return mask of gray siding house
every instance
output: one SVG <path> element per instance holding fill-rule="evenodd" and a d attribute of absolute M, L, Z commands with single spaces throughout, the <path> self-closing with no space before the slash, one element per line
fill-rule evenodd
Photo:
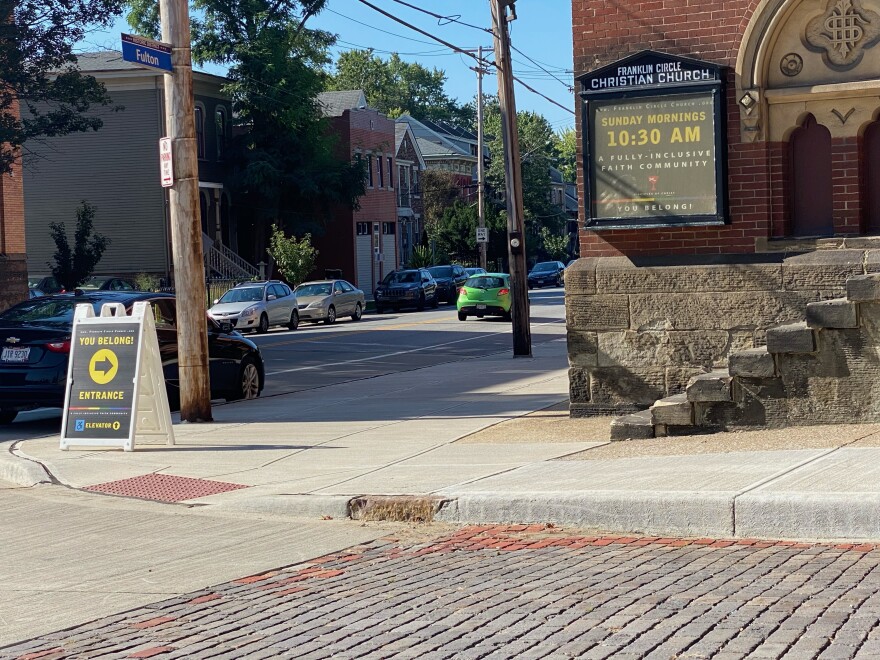
<path fill-rule="evenodd" d="M 164 131 L 164 95 L 162 74 L 123 61 L 120 52 L 104 52 L 80 55 L 80 69 L 104 83 L 112 99 L 112 105 L 95 110 L 105 125 L 98 131 L 47 139 L 35 145 L 29 144 L 23 159 L 28 271 L 31 276 L 47 274 L 55 248 L 48 231 L 51 222 L 64 222 L 72 237 L 76 209 L 83 199 L 96 207 L 95 229 L 112 240 L 97 269 L 97 274 L 125 274 L 150 273 L 162 276 L 171 275 L 170 232 L 166 190 L 160 186 L 158 142 Z M 229 195 L 224 189 L 225 172 L 224 149 L 230 130 L 231 105 L 220 91 L 224 78 L 196 72 L 194 78 L 199 156 L 200 203 L 206 255 L 210 263 L 236 263 L 237 229 Z"/>

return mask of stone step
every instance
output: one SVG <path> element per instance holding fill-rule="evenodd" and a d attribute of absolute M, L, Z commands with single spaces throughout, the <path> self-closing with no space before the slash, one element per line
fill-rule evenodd
<path fill-rule="evenodd" d="M 858 328 L 858 319 L 857 304 L 845 298 L 841 298 L 808 303 L 806 310 L 806 322 L 808 327 L 821 329 L 826 328 L 835 329 Z"/>
<path fill-rule="evenodd" d="M 682 393 L 661 399 L 654 403 L 650 409 L 652 422 L 654 425 L 677 426 L 692 426 L 694 422 L 694 416 L 693 405 L 689 402 L 685 393 Z"/>
<path fill-rule="evenodd" d="M 690 379 L 686 388 L 686 397 L 689 402 L 719 402 L 731 400 L 731 378 L 729 374 L 723 371 L 717 371 L 698 375 Z"/>
<path fill-rule="evenodd" d="M 611 422 L 611 441 L 617 441 L 654 438 L 655 436 L 651 410 L 645 410 L 634 414 L 616 417 Z"/>
<path fill-rule="evenodd" d="M 775 361 L 773 355 L 769 353 L 765 346 L 733 352 L 729 355 L 728 362 L 729 375 L 733 377 L 737 376 L 747 378 L 770 378 L 775 376 Z"/>
<path fill-rule="evenodd" d="M 847 300 L 851 302 L 871 302 L 880 301 L 880 273 L 872 273 L 874 274 L 857 275 L 847 278 L 846 283 Z"/>
<path fill-rule="evenodd" d="M 767 351 L 771 353 L 780 353 L 799 354 L 816 352 L 815 332 L 804 322 L 773 327 L 767 330 Z"/>

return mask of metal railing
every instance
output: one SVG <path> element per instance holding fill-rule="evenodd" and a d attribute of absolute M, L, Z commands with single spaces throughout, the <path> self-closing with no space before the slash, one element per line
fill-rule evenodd
<path fill-rule="evenodd" d="M 210 239 L 207 235 L 203 235 L 204 256 L 206 264 L 206 272 L 221 279 L 244 280 L 259 278 L 259 269 L 245 260 L 232 250 L 225 246 Z"/>

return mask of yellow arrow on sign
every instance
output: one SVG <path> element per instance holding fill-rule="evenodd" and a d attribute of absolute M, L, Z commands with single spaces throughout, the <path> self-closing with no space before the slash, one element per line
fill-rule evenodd
<path fill-rule="evenodd" d="M 89 374 L 94 382 L 101 385 L 105 385 L 111 382 L 115 377 L 118 371 L 118 359 L 115 353 L 109 349 L 101 349 L 94 354 L 89 363 Z"/>

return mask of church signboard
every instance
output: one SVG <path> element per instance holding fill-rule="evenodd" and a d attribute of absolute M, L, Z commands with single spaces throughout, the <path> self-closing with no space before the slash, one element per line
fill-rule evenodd
<path fill-rule="evenodd" d="M 586 226 L 592 229 L 724 224 L 727 216 L 726 191 L 724 97 L 724 69 L 714 64 L 650 51 L 645 51 L 579 77 L 580 95 L 583 101 L 584 168 L 586 188 Z"/>

